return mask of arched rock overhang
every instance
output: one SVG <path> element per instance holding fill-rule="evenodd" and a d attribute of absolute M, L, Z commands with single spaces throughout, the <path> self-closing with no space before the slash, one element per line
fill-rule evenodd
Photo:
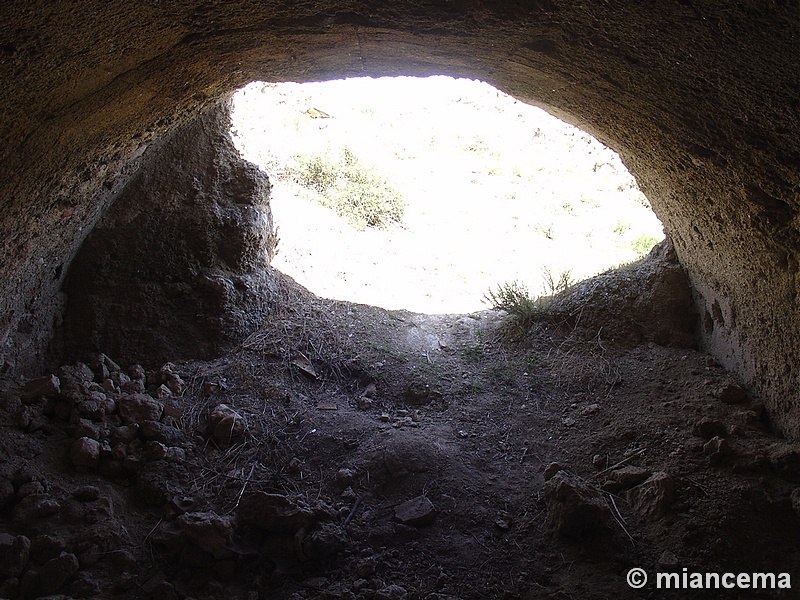
<path fill-rule="evenodd" d="M 0 366 L 10 374 L 41 364 L 63 312 L 62 282 L 74 255 L 105 210 L 135 172 L 146 148 L 238 87 L 254 79 L 303 81 L 347 76 L 440 73 L 481 78 L 592 133 L 620 153 L 663 222 L 694 287 L 705 345 L 722 363 L 763 394 L 776 423 L 790 436 L 800 437 L 800 315 L 798 309 L 798 210 L 800 182 L 800 10 L 793 0 L 751 0 L 734 5 L 696 0 L 650 3 L 623 0 L 600 2 L 443 0 L 435 2 L 191 2 L 153 2 L 130 6 L 97 1 L 9 2 L 0 7 L 0 173 L 0 240 Z"/>

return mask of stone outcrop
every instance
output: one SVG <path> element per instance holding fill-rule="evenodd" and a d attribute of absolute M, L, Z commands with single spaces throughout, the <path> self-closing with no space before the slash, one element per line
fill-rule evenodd
<path fill-rule="evenodd" d="M 268 266 L 275 240 L 268 203 L 269 185 L 265 174 L 239 156 L 228 134 L 229 122 L 225 103 L 176 131 L 159 147 L 151 151 L 136 176 L 124 189 L 87 239 L 70 268 L 66 282 L 65 346 L 70 354 L 82 356 L 106 347 L 127 364 L 136 356 L 144 356 L 152 364 L 162 363 L 169 357 L 210 357 L 241 340 L 259 326 L 270 307 L 274 287 Z"/>
<path fill-rule="evenodd" d="M 460 0 L 439 3 L 318 0 L 301 4 L 266 2 L 183 2 L 126 7 L 85 0 L 5 3 L 0 8 L 0 230 L 0 372 L 10 375 L 42 367 L 65 312 L 62 285 L 87 235 L 111 218 L 108 207 L 124 204 L 146 165 L 169 164 L 169 139 L 192 134 L 189 122 L 236 88 L 254 79 L 303 81 L 347 76 L 444 73 L 482 78 L 581 127 L 619 151 L 664 224 L 692 286 L 704 346 L 764 399 L 773 421 L 788 435 L 800 438 L 800 314 L 798 310 L 798 189 L 800 185 L 800 90 L 798 86 L 800 18 L 795 2 L 750 0 L 725 6 L 687 0 L 665 3 L 632 2 L 578 3 L 546 0 L 518 3 Z M 211 353 L 214 343 L 190 328 L 183 332 L 176 292 L 196 310 L 212 305 L 211 331 L 222 332 L 238 318 L 231 306 L 241 300 L 235 279 L 251 271 L 212 259 L 192 267 L 177 264 L 151 279 L 150 295 L 175 314 L 177 338 L 147 339 L 144 330 L 130 334 L 131 343 L 167 348 L 184 336 Z M 93 330 L 75 334 L 76 348 L 92 344 Z M 147 246 L 167 263 L 173 245 Z M 109 269 L 104 279 L 116 291 L 125 288 Z M 103 325 L 97 313 L 77 329 Z M 226 186 L 200 179 L 200 190 Z M 137 315 L 143 324 L 155 316 Z"/>

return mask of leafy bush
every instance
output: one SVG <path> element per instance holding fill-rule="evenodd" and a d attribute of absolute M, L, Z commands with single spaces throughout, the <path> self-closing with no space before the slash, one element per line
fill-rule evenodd
<path fill-rule="evenodd" d="M 517 281 L 498 285 L 496 289 L 489 289 L 482 299 L 495 310 L 502 310 L 508 314 L 508 319 L 506 323 L 509 333 L 513 336 L 523 335 L 533 324 L 537 316 L 544 308 L 540 299 L 532 297 L 525 285 Z"/>
<path fill-rule="evenodd" d="M 339 157 L 332 161 L 329 157 L 300 155 L 294 157 L 297 166 L 294 170 L 294 177 L 299 184 L 316 192 L 320 203 L 335 210 L 338 215 L 346 219 L 351 225 L 360 230 L 370 227 L 377 228 L 385 228 L 392 224 L 401 222 L 405 207 L 402 195 L 387 179 L 374 168 L 364 165 L 348 148 L 344 148 Z"/>
<path fill-rule="evenodd" d="M 631 244 L 632 248 L 638 255 L 642 256 L 650 251 L 654 245 L 660 241 L 660 239 L 656 237 L 645 234 L 641 234 Z"/>
<path fill-rule="evenodd" d="M 534 323 L 550 306 L 555 295 L 567 291 L 572 285 L 571 275 L 570 271 L 560 273 L 558 277 L 554 277 L 548 268 L 544 268 L 543 272 L 548 293 L 537 297 L 532 296 L 525 285 L 517 281 L 498 285 L 496 289 L 491 289 L 483 296 L 483 301 L 496 310 L 501 310 L 507 313 L 506 332 L 512 339 L 521 337 L 531 328 Z"/>

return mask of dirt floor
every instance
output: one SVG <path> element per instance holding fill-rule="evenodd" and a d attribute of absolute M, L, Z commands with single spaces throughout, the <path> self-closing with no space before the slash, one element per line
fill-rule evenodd
<path fill-rule="evenodd" d="M 499 311 L 432 316 L 319 299 L 285 277 L 280 307 L 238 352 L 215 361 L 178 363 L 147 373 L 135 367 L 122 369 L 103 356 L 20 387 L 6 383 L 1 442 L 0 598 L 29 598 L 62 593 L 76 598 L 399 599 L 453 600 L 552 598 L 794 598 L 797 590 L 656 590 L 656 572 L 787 573 L 798 586 L 799 449 L 770 432 L 762 407 L 705 353 L 647 343 L 620 346 L 599 336 L 587 340 L 555 324 L 538 323 L 523 341 L 508 341 Z M 642 567 L 651 578 L 642 590 L 631 589 L 625 578 L 633 567 Z"/>

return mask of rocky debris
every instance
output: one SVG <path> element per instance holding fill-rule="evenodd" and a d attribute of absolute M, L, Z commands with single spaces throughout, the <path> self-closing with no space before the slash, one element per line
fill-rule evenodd
<path fill-rule="evenodd" d="M 123 396 L 118 399 L 117 404 L 119 414 L 127 425 L 138 425 L 146 421 L 160 421 L 165 406 L 157 400 L 146 394 L 133 394 Z"/>
<path fill-rule="evenodd" d="M 693 429 L 694 434 L 707 440 L 717 436 L 723 437 L 729 435 L 725 425 L 722 421 L 705 417 L 703 417 L 694 424 Z"/>
<path fill-rule="evenodd" d="M 15 492 L 13 483 L 6 477 L 0 476 L 0 512 L 3 512 L 8 509 L 15 499 Z"/>
<path fill-rule="evenodd" d="M 404 525 L 421 526 L 430 524 L 435 518 L 437 512 L 432 502 L 426 496 L 422 495 L 411 499 L 395 507 L 395 518 Z"/>
<path fill-rule="evenodd" d="M 176 523 L 188 538 L 201 549 L 213 555 L 216 560 L 232 557 L 232 552 L 234 533 L 233 518 L 220 516 L 212 512 L 190 512 L 177 517 Z"/>
<path fill-rule="evenodd" d="M 348 542 L 346 534 L 338 524 L 330 523 L 323 523 L 319 528 L 306 537 L 301 544 L 302 558 L 307 561 L 322 562 L 327 562 L 333 560 L 347 548 Z"/>
<path fill-rule="evenodd" d="M 404 396 L 406 403 L 412 406 L 421 406 L 442 398 L 441 392 L 432 388 L 429 383 L 417 382 L 413 382 L 406 388 Z"/>
<path fill-rule="evenodd" d="M 69 455 L 72 462 L 78 469 L 93 469 L 97 468 L 100 458 L 100 453 L 101 445 L 97 440 L 90 437 L 80 437 L 71 446 Z"/>
<path fill-rule="evenodd" d="M 581 410 L 581 416 L 590 416 L 595 414 L 599 412 L 601 408 L 599 404 L 594 403 L 588 405 Z"/>
<path fill-rule="evenodd" d="M 375 591 L 373 598 L 376 600 L 406 600 L 408 593 L 406 589 L 398 585 L 394 584 Z"/>
<path fill-rule="evenodd" d="M 179 397 L 183 394 L 186 388 L 184 381 L 176 371 L 175 365 L 171 363 L 167 363 L 161 367 L 158 373 L 159 382 L 167 387 L 171 393 Z"/>
<path fill-rule="evenodd" d="M 77 557 L 73 554 L 67 553 L 63 553 L 62 555 L 47 562 L 38 570 L 38 592 L 42 595 L 49 595 L 54 593 L 72 578 L 77 572 L 80 565 Z"/>
<path fill-rule="evenodd" d="M 664 472 L 656 472 L 643 482 L 628 492 L 628 501 L 635 511 L 645 518 L 656 519 L 665 516 L 674 500 L 674 482 L 671 476 Z"/>
<path fill-rule="evenodd" d="M 336 486 L 342 489 L 346 488 L 352 485 L 355 480 L 356 474 L 354 470 L 347 468 L 342 468 L 337 471 L 335 478 L 335 482 Z"/>
<path fill-rule="evenodd" d="M 216 441 L 226 444 L 230 442 L 244 433 L 247 427 L 247 421 L 242 415 L 230 407 L 226 404 L 218 404 L 211 412 L 209 418 L 209 431 L 210 437 Z"/>
<path fill-rule="evenodd" d="M 177 446 L 185 442 L 186 438 L 183 432 L 176 428 L 157 421 L 144 421 L 140 423 L 140 433 L 145 439 L 161 443 L 167 446 Z"/>
<path fill-rule="evenodd" d="M 661 555 L 658 561 L 659 565 L 664 567 L 673 568 L 679 565 L 679 561 L 676 555 L 672 552 L 666 549 Z"/>
<path fill-rule="evenodd" d="M 294 533 L 304 528 L 309 528 L 315 521 L 314 513 L 309 509 L 298 504 L 285 496 L 257 491 L 244 494 L 239 504 L 238 515 L 242 523 L 258 527 L 268 532 L 279 533 Z"/>
<path fill-rule="evenodd" d="M 502 530 L 505 531 L 509 530 L 513 522 L 513 518 L 511 514 L 506 511 L 499 511 L 495 518 L 494 522 L 497 527 Z"/>
<path fill-rule="evenodd" d="M 715 436 L 708 441 L 703 447 L 703 451 L 706 456 L 708 456 L 711 466 L 717 466 L 721 464 L 726 457 L 732 454 L 732 450 L 728 441 L 724 438 L 719 436 Z"/>
<path fill-rule="evenodd" d="M 741 385 L 733 383 L 728 383 L 716 391 L 715 395 L 718 399 L 727 404 L 740 404 L 746 402 L 748 399 L 748 395 L 747 390 L 742 387 Z"/>
<path fill-rule="evenodd" d="M 28 381 L 23 387 L 21 394 L 21 398 L 24 403 L 28 403 L 39 400 L 44 397 L 49 397 L 58 395 L 61 390 L 61 382 L 54 374 L 39 378 Z"/>
<path fill-rule="evenodd" d="M 640 467 L 628 465 L 609 472 L 607 479 L 601 488 L 605 491 L 613 493 L 628 489 L 641 483 L 650 477 L 651 471 Z"/>
<path fill-rule="evenodd" d="M 607 530 L 612 520 L 612 514 L 601 491 L 589 485 L 581 478 L 561 470 L 551 477 L 544 485 L 544 496 L 547 508 L 547 524 L 561 535 L 575 537 L 598 534 Z"/>
<path fill-rule="evenodd" d="M 12 510 L 12 518 L 14 523 L 21 529 L 33 527 L 41 520 L 59 514 L 61 507 L 60 503 L 56 500 L 43 493 L 34 493 L 24 497 L 16 504 Z"/>
<path fill-rule="evenodd" d="M 31 547 L 31 540 L 27 537 L 23 535 L 13 536 L 6 533 L 0 533 L 0 573 L 7 577 L 20 577 L 24 571 L 28 563 Z"/>

